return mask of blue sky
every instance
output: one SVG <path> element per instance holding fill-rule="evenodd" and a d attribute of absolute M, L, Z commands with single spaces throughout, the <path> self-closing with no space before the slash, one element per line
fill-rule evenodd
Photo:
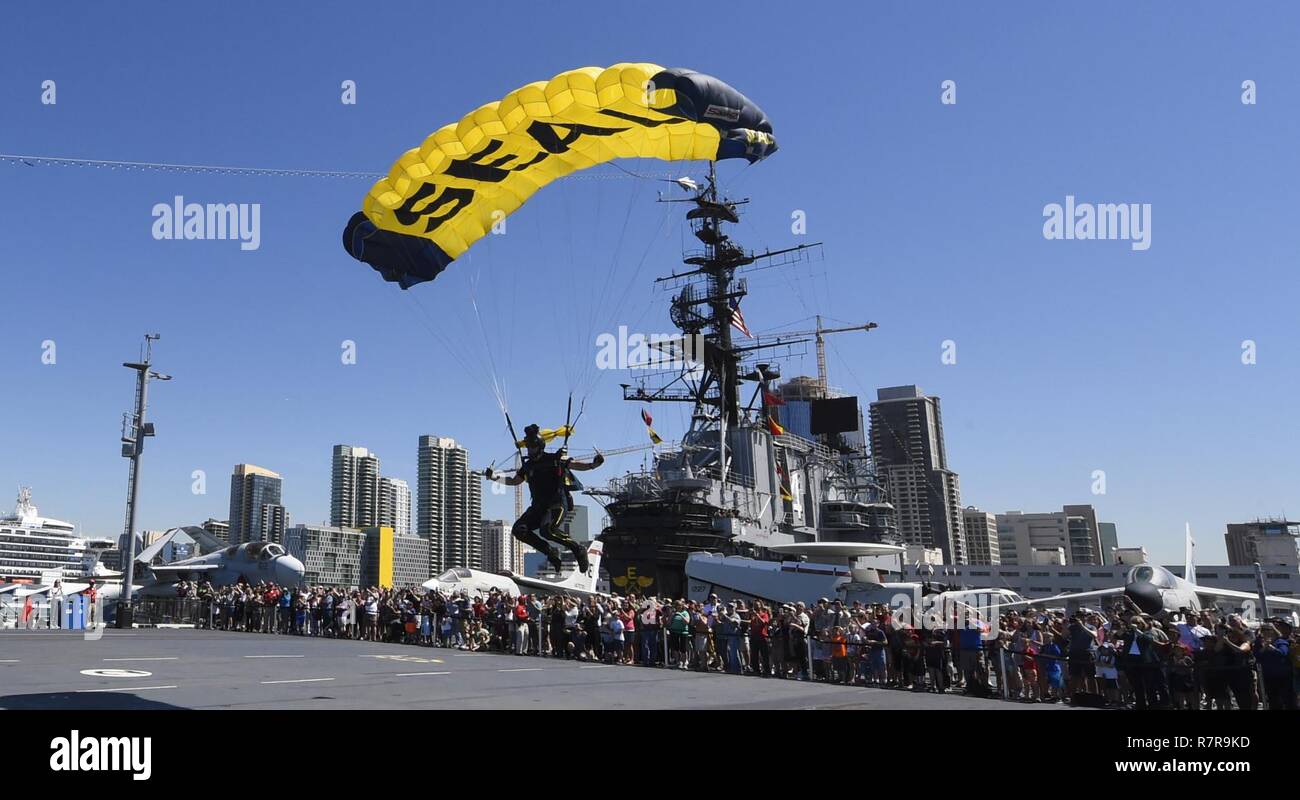
<path fill-rule="evenodd" d="M 760 103 L 773 121 L 781 152 L 754 167 L 722 165 L 723 184 L 754 200 L 737 237 L 754 248 L 824 240 L 824 261 L 805 269 L 755 275 L 744 313 L 755 330 L 796 324 L 815 313 L 881 328 L 833 340 L 830 382 L 869 397 L 877 387 L 913 382 L 942 398 L 949 454 L 966 502 L 992 511 L 1057 509 L 1064 503 L 1093 502 L 1126 543 L 1178 562 L 1184 520 L 1198 533 L 1202 562 L 1222 562 L 1224 523 L 1296 510 L 1297 281 L 1294 217 L 1300 106 L 1294 45 L 1300 14 L 1293 7 L 1103 3 L 1071 8 L 1037 4 L 784 4 L 703 23 L 692 6 L 604 5 L 599 13 L 532 4 L 381 4 L 225 4 L 211 10 L 150 3 L 92 4 L 62 14 L 36 3 L 11 19 L 0 61 L 0 151 L 50 156 L 379 172 L 431 131 L 518 86 L 578 66 L 644 60 L 716 74 Z M 294 521 L 327 517 L 330 446 L 340 442 L 372 447 L 385 471 L 414 483 L 416 438 L 429 432 L 463 440 L 480 467 L 511 452 L 484 367 L 465 368 L 490 350 L 517 420 L 560 424 L 570 378 L 595 356 L 584 336 L 615 327 L 667 331 L 665 294 L 651 292 L 650 279 L 674 268 L 684 227 L 652 201 L 663 185 L 603 175 L 550 186 L 439 279 L 404 294 L 343 253 L 338 236 L 369 181 L 0 165 L 4 295 L 1 487 L 31 484 L 44 511 L 109 536 L 121 530 L 126 471 L 115 437 L 133 391 L 127 361 L 146 330 L 162 332 L 155 359 L 176 380 L 154 387 L 151 415 L 159 430 L 143 465 L 143 528 L 225 518 L 230 467 L 247 461 L 281 472 Z M 192 202 L 261 203 L 262 247 L 247 253 L 230 241 L 154 241 L 151 208 L 178 195 Z M 1082 202 L 1151 203 L 1152 247 L 1141 253 L 1118 241 L 1045 241 L 1041 210 L 1069 194 Z M 617 373 L 595 385 L 574 447 L 614 447 L 642 441 L 636 406 L 619 401 Z M 657 428 L 673 437 L 685 426 L 677 409 L 655 408 Z M 635 162 L 638 172 L 700 174 L 700 166 Z M 486 515 L 509 516 L 509 497 L 486 495 Z M 40 104 L 41 81 L 57 81 L 58 105 Z M 357 81 L 358 104 L 339 103 L 341 81 Z M 941 81 L 957 81 L 957 105 L 939 103 Z M 807 213 L 807 237 L 789 233 L 793 210 Z M 787 376 L 816 369 L 811 355 L 783 366 Z M 1241 104 L 1241 82 L 1256 81 L 1258 104 Z M 357 342 L 357 364 L 341 364 L 341 341 Z M 192 471 L 207 471 L 207 495 L 191 493 Z M 957 342 L 957 364 L 940 363 L 941 342 Z M 1090 494 L 1094 469 L 1107 472 L 1106 495 Z M 1240 363 L 1245 339 L 1257 343 L 1258 364 Z M 41 364 L 42 341 L 57 343 L 57 364 Z M 632 455 L 613 461 L 606 476 L 640 464 Z M 605 280 L 617 302 L 591 306 Z M 482 336 L 470 305 L 471 290 L 484 320 Z"/>

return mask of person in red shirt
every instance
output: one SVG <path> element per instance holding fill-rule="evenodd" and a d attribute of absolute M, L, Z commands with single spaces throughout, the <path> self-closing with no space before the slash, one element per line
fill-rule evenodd
<path fill-rule="evenodd" d="M 516 655 L 525 655 L 527 651 L 529 612 L 527 605 L 527 595 L 521 595 L 517 600 L 513 610 L 514 632 L 514 650 Z"/>
<path fill-rule="evenodd" d="M 86 624 L 89 626 L 93 626 L 95 622 L 94 610 L 97 596 L 97 592 L 94 581 L 90 580 L 87 588 L 83 593 L 86 598 L 87 607 Z"/>
<path fill-rule="evenodd" d="M 769 677 L 771 672 L 769 626 L 771 618 L 766 606 L 760 601 L 756 601 L 750 619 L 750 635 L 753 670 L 759 677 Z"/>
<path fill-rule="evenodd" d="M 1040 692 L 1038 671 L 1037 647 L 1031 643 L 1026 646 L 1022 670 L 1024 674 L 1025 694 L 1024 699 L 1028 702 L 1040 702 Z"/>

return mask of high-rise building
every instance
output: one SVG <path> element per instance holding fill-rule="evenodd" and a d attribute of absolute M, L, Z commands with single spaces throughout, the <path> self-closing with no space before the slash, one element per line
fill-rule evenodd
<path fill-rule="evenodd" d="M 142 544 L 146 548 L 155 544 L 166 534 L 166 530 L 141 530 Z"/>
<path fill-rule="evenodd" d="M 1100 527 L 1093 507 L 1089 505 L 1066 505 L 1060 512 L 1030 513 L 1011 511 L 996 516 L 1001 562 L 1005 565 L 1030 565 L 1038 563 L 1061 563 L 1065 565 L 1103 565 L 1103 550 Z"/>
<path fill-rule="evenodd" d="M 784 404 L 773 409 L 780 423 L 785 430 L 808 440 L 814 439 L 811 429 L 811 405 L 814 400 L 822 399 L 825 395 L 817 379 L 805 376 L 797 376 L 783 382 L 779 387 L 780 396 Z"/>
<path fill-rule="evenodd" d="M 1098 526 L 1101 543 L 1101 564 L 1105 565 L 1109 565 L 1113 564 L 1115 560 L 1114 551 L 1119 548 L 1116 523 L 1099 522 Z"/>
<path fill-rule="evenodd" d="M 812 433 L 812 421 L 813 405 L 816 401 L 846 397 L 845 393 L 833 387 L 824 388 L 816 377 L 798 376 L 782 382 L 779 387 L 780 396 L 783 404 L 772 409 L 780 423 L 786 431 L 812 441 L 817 441 L 819 437 Z M 860 408 L 857 408 L 855 430 L 841 432 L 835 435 L 837 440 L 834 444 L 841 445 L 855 452 L 865 452 L 865 434 Z"/>
<path fill-rule="evenodd" d="M 380 524 L 380 481 L 378 457 L 365 448 L 346 445 L 335 445 L 333 449 L 331 481 L 331 509 L 330 520 L 332 526 L 356 528 Z"/>
<path fill-rule="evenodd" d="M 1104 565 L 1104 554 L 1101 532 L 1094 507 L 1089 504 L 1063 505 L 1063 511 L 1070 520 L 1069 533 L 1069 544 L 1067 551 L 1070 564 L 1089 565 Z"/>
<path fill-rule="evenodd" d="M 426 435 L 419 438 L 418 457 L 417 534 L 429 541 L 430 573 L 436 575 L 451 567 L 482 568 L 481 519 L 481 482 L 479 476 L 470 471 L 468 450 L 458 445 L 453 438 Z"/>
<path fill-rule="evenodd" d="M 260 520 L 263 540 L 282 544 L 284 535 L 289 523 L 289 516 L 284 506 L 277 504 L 265 504 L 261 507 Z"/>
<path fill-rule="evenodd" d="M 514 569 L 514 545 L 518 544 L 511 534 L 507 522 L 500 520 L 482 520 L 482 569 L 498 573 Z"/>
<path fill-rule="evenodd" d="M 589 510 L 587 506 L 575 504 L 573 510 L 566 515 L 563 526 L 567 534 L 576 542 L 590 542 L 591 538 L 589 523 Z"/>
<path fill-rule="evenodd" d="M 230 525 L 228 521 L 222 521 L 210 518 L 200 525 L 207 533 L 223 543 L 229 543 L 229 539 Z"/>
<path fill-rule="evenodd" d="M 506 522 L 506 534 L 510 536 L 511 560 L 509 567 L 514 574 L 521 575 L 527 575 L 526 555 L 538 553 L 534 548 L 513 537 L 511 530 L 512 525 Z"/>
<path fill-rule="evenodd" d="M 1300 565 L 1300 524 L 1283 519 L 1261 519 L 1252 522 L 1228 524 L 1225 539 L 1230 566 L 1248 566 L 1258 563 L 1265 567 L 1287 567 L 1293 571 Z"/>
<path fill-rule="evenodd" d="M 379 484 L 379 525 L 393 528 L 396 536 L 413 536 L 411 525 L 411 492 L 406 480 L 381 476 Z"/>
<path fill-rule="evenodd" d="M 968 563 L 974 565 L 997 565 L 1001 563 L 1001 557 L 996 515 L 979 509 L 973 506 L 968 506 L 963 511 L 963 525 Z"/>
<path fill-rule="evenodd" d="M 240 544 L 253 541 L 265 541 L 266 536 L 263 530 L 263 505 L 281 505 L 282 478 L 276 473 L 251 464 L 238 464 L 234 469 L 231 480 L 228 540 L 231 544 Z"/>
<path fill-rule="evenodd" d="M 389 588 L 410 588 L 420 585 L 429 579 L 428 540 L 414 536 L 398 536 L 390 526 L 372 526 L 361 530 L 366 536 L 362 562 L 361 583 L 365 586 L 377 586 Z"/>
<path fill-rule="evenodd" d="M 909 544 L 940 548 L 947 563 L 966 563 L 958 475 L 947 467 L 939 398 L 926 396 L 914 385 L 878 389 L 878 400 L 870 405 L 870 437 L 872 457 L 878 474 L 896 511 L 899 535 Z"/>
<path fill-rule="evenodd" d="M 366 535 L 359 530 L 329 526 L 300 524 L 288 528 L 285 532 L 283 544 L 287 552 L 304 563 L 304 582 L 308 585 L 362 586 L 361 568 L 365 547 Z"/>

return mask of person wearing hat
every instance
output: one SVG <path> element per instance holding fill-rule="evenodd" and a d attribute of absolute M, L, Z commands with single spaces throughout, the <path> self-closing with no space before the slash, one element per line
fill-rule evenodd
<path fill-rule="evenodd" d="M 524 444 L 527 454 L 518 470 L 510 478 L 498 477 L 489 466 L 483 473 L 485 479 L 511 486 L 527 481 L 531 498 L 530 506 L 514 524 L 511 531 L 514 537 L 542 552 L 557 571 L 563 569 L 559 553 L 547 540 L 560 544 L 573 553 L 582 572 L 589 571 L 587 547 L 574 541 L 561 527 L 565 514 L 573 507 L 568 489 L 571 471 L 586 471 L 600 466 L 605 459 L 598 451 L 591 462 L 572 460 L 564 449 L 554 452 L 545 452 L 545 442 L 536 423 L 525 427 Z"/>

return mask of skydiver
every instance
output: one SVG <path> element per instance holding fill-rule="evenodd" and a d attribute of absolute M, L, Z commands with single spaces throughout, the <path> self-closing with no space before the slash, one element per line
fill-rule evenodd
<path fill-rule="evenodd" d="M 573 507 L 569 489 L 569 471 L 584 471 L 593 469 L 604 463 L 604 456 L 598 452 L 590 463 L 571 459 L 564 448 L 554 452 L 547 452 L 538 425 L 526 426 L 524 441 L 527 453 L 519 469 L 509 478 L 499 478 L 489 466 L 484 472 L 485 479 L 513 486 L 527 481 L 531 498 L 530 505 L 512 527 L 511 532 L 516 539 L 533 547 L 544 554 L 557 571 L 562 569 L 559 551 L 550 545 L 547 540 L 563 545 L 574 554 L 580 570 L 584 573 L 590 569 L 586 546 L 574 541 L 561 527 L 565 516 Z"/>

